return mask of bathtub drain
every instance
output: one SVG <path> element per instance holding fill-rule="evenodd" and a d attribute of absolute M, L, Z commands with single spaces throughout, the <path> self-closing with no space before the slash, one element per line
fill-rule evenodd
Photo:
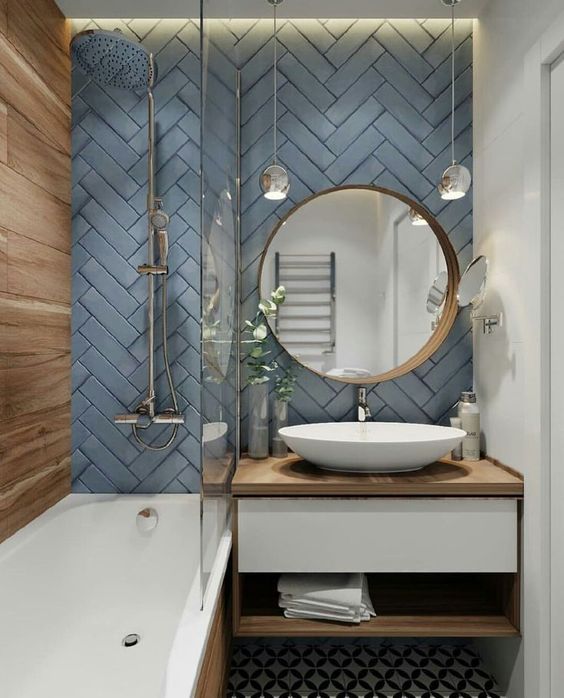
<path fill-rule="evenodd" d="M 135 646 L 139 643 L 141 639 L 139 635 L 137 634 L 129 634 L 124 637 L 122 641 L 122 645 L 127 648 Z"/>

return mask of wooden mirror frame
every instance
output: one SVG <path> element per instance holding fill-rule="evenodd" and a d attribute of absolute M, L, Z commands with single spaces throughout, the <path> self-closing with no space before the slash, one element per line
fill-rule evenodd
<path fill-rule="evenodd" d="M 357 378 L 330 376 L 303 363 L 293 356 L 273 333 L 275 340 L 297 363 L 323 378 L 349 384 L 366 385 L 375 384 L 394 379 L 412 372 L 430 358 L 440 347 L 447 337 L 456 319 L 458 311 L 457 291 L 460 278 L 460 273 L 456 253 L 445 231 L 428 210 L 418 203 L 404 195 L 389 189 L 370 185 L 344 185 L 323 190 L 308 197 L 297 204 L 281 219 L 269 235 L 261 256 L 258 273 L 258 288 L 260 296 L 263 269 L 270 245 L 288 219 L 301 208 L 317 198 L 339 191 L 354 190 L 367 190 L 392 196 L 413 209 L 425 219 L 436 236 L 445 258 L 448 278 L 447 290 L 442 313 L 438 325 L 429 339 L 418 352 L 402 364 L 388 371 L 378 375 Z"/>

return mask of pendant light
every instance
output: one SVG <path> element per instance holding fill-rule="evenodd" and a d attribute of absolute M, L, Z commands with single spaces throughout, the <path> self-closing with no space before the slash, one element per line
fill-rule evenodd
<path fill-rule="evenodd" d="M 461 2 L 461 0 L 441 0 L 444 5 L 451 8 L 451 154 L 452 164 L 445 171 L 438 186 L 438 190 L 442 199 L 449 200 L 453 200 L 461 198 L 465 196 L 469 190 L 472 179 L 470 171 L 465 167 L 457 163 L 455 159 L 455 6 Z"/>
<path fill-rule="evenodd" d="M 273 64 L 274 80 L 274 92 L 273 96 L 274 112 L 273 128 L 274 134 L 273 163 L 262 172 L 260 178 L 260 184 L 263 194 L 266 199 L 280 201 L 285 199 L 288 193 L 290 186 L 288 174 L 285 169 L 278 164 L 277 159 L 277 8 L 284 0 L 267 0 L 268 3 L 273 6 L 273 24 L 274 60 Z"/>
<path fill-rule="evenodd" d="M 428 226 L 427 220 L 417 211 L 413 208 L 409 208 L 409 218 L 412 225 L 417 226 Z"/>

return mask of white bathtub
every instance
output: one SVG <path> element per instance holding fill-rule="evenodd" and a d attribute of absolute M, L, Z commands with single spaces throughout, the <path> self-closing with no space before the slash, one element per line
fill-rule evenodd
<path fill-rule="evenodd" d="M 200 608 L 200 495 L 109 496 L 103 495 L 70 495 L 0 546 L 0 697 L 5 698 L 188 698 L 193 695 L 230 549 L 230 535 L 223 535 L 209 581 L 203 612 Z M 147 506 L 158 511 L 158 525 L 151 533 L 140 533 L 136 523 L 136 514 Z M 126 649 L 121 640 L 132 632 L 142 637 L 138 645 Z"/>

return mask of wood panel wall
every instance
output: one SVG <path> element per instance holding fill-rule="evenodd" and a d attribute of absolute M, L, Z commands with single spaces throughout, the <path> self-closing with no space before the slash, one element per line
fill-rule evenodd
<path fill-rule="evenodd" d="M 195 693 L 195 698 L 222 698 L 226 695 L 231 661 L 231 652 L 233 635 L 232 630 L 232 619 L 231 596 L 229 590 L 231 581 L 231 573 L 230 568 L 226 575 L 214 617 Z"/>
<path fill-rule="evenodd" d="M 70 491 L 70 393 L 71 233 L 70 210 L 71 172 L 70 147 L 70 27 L 53 0 L 0 0 L 0 542 L 26 524 Z"/>

